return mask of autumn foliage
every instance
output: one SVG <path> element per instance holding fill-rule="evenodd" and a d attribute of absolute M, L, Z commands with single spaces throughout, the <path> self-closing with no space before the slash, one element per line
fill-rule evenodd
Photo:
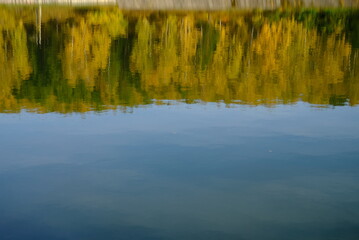
<path fill-rule="evenodd" d="M 9 8 L 1 7 L 0 12 L 0 107 L 0 112 L 15 112 L 25 109 L 29 111 L 67 113 L 119 109 L 123 110 L 145 104 L 162 104 L 168 100 L 190 103 L 199 102 L 221 102 L 229 106 L 238 104 L 274 106 L 278 104 L 292 104 L 301 101 L 320 106 L 339 105 L 355 105 L 359 103 L 359 73 L 358 28 L 358 13 L 353 10 L 324 11 L 280 10 L 272 12 L 214 12 L 210 13 L 188 12 L 122 12 L 115 8 L 64 8 L 60 10 L 45 6 L 41 10 L 41 20 L 38 8 Z"/>

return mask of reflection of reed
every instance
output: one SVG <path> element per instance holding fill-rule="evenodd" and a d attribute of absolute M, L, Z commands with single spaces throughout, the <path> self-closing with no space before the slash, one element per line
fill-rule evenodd
<path fill-rule="evenodd" d="M 253 9 L 257 8 L 262 9 L 275 9 L 284 6 L 316 7 L 339 7 L 343 6 L 352 7 L 359 7 L 359 0 L 42 0 L 42 4 L 77 4 L 90 5 L 94 4 L 98 5 L 109 4 L 118 4 L 119 8 L 130 9 L 170 9 L 217 10 L 229 9 L 233 8 L 242 9 Z M 13 4 L 38 4 L 38 0 L 0 0 L 0 3 Z"/>

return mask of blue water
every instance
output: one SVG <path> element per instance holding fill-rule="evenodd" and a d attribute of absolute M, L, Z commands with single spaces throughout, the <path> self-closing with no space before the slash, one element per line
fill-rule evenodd
<path fill-rule="evenodd" d="M 304 103 L 293 105 L 280 105 L 274 108 L 239 106 L 227 107 L 221 104 L 197 104 L 189 105 L 177 103 L 173 105 L 139 107 L 128 113 L 111 111 L 107 112 L 63 115 L 54 113 L 38 114 L 25 112 L 0 115 L 0 239 L 72 240 L 113 239 L 322 239 L 359 239 L 359 107 L 318 108 Z"/>

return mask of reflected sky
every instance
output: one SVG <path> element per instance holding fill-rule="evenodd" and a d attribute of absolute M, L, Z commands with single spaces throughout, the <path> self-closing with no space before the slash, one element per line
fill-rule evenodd
<path fill-rule="evenodd" d="M 358 158 L 359 128 L 357 124 L 358 108 L 343 107 L 319 110 L 307 104 L 300 104 L 269 109 L 265 107 L 250 107 L 230 108 L 220 107 L 215 104 L 199 105 L 178 104 L 174 106 L 157 106 L 136 109 L 133 113 L 109 113 L 64 116 L 57 114 L 36 115 L 29 113 L 1 115 L 0 122 L 1 126 L 0 207 L 0 236 L 4 239 L 209 239 L 276 239 L 280 236 L 289 239 L 356 239 L 358 235 L 359 196 L 358 191 Z"/>

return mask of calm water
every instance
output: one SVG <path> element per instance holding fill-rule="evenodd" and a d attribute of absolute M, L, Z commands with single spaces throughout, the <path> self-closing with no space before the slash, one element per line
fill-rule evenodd
<path fill-rule="evenodd" d="M 185 12 L 121 11 L 113 7 L 37 7 L 1 6 L 0 14 L 0 240 L 119 240 L 157 239 L 316 240 L 359 240 L 359 11 L 346 9 L 208 12 Z"/>

